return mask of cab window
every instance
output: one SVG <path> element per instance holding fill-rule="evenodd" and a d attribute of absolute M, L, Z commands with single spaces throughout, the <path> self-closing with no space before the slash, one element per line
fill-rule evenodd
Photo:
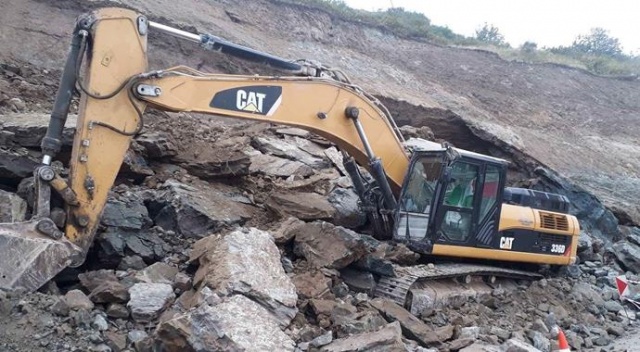
<path fill-rule="evenodd" d="M 465 241 L 469 238 L 472 228 L 475 189 L 477 181 L 478 169 L 477 165 L 461 161 L 458 161 L 452 166 L 451 177 L 446 189 L 443 204 L 448 207 L 443 215 L 441 228 L 444 233 L 450 240 L 457 241 Z"/>

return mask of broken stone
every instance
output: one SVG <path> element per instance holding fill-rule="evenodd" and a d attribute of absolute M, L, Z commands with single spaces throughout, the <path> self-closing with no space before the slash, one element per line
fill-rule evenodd
<path fill-rule="evenodd" d="M 300 298 L 305 299 L 320 297 L 325 293 L 330 291 L 331 287 L 331 279 L 322 274 L 319 270 L 312 272 L 306 272 L 299 274 L 293 276 L 292 281 L 296 288 L 298 294 Z"/>
<path fill-rule="evenodd" d="M 505 342 L 504 346 L 505 346 L 507 351 L 512 352 L 540 352 L 540 350 L 529 344 L 520 340 L 514 339 L 510 339 Z"/>
<path fill-rule="evenodd" d="M 280 128 L 276 130 L 276 133 L 286 135 L 296 136 L 301 137 L 305 137 L 309 136 L 310 132 L 306 130 L 299 128 L 292 127 L 288 127 L 286 128 Z"/>
<path fill-rule="evenodd" d="M 0 147 L 0 182 L 4 179 L 9 180 L 17 184 L 23 179 L 32 176 L 35 169 L 39 164 L 38 160 L 30 151 L 25 148 L 18 147 L 9 149 L 5 149 L 4 147 Z"/>
<path fill-rule="evenodd" d="M 113 270 L 102 269 L 100 270 L 87 272 L 78 274 L 78 278 L 82 286 L 90 292 L 94 290 L 99 286 L 104 283 L 108 281 L 112 281 L 117 282 L 118 280 Z"/>
<path fill-rule="evenodd" d="M 119 319 L 117 318 L 127 319 L 129 316 L 129 312 L 125 306 L 121 304 L 115 303 L 111 303 L 107 308 L 106 313 L 108 317 Z"/>
<path fill-rule="evenodd" d="M 295 235 L 294 229 L 297 227 L 305 224 L 305 222 L 293 217 L 289 217 L 283 221 L 275 231 L 271 232 L 276 244 L 284 244 L 290 241 Z"/>
<path fill-rule="evenodd" d="M 294 254 L 305 257 L 309 263 L 316 268 L 325 267 L 335 269 L 341 269 L 361 258 L 367 253 L 367 248 L 360 235 L 343 227 L 335 226 L 329 223 L 322 221 L 316 221 L 296 228 L 294 232 L 295 236 L 294 245 Z"/>
<path fill-rule="evenodd" d="M 252 138 L 252 146 L 263 153 L 285 158 L 291 160 L 298 161 L 311 167 L 318 169 L 326 168 L 328 165 L 326 161 L 313 155 L 299 147 L 302 145 L 309 149 L 311 144 L 306 140 L 298 138 L 293 140 L 286 140 L 269 137 L 258 137 L 260 136 Z M 317 147 L 321 154 L 323 150 Z"/>
<path fill-rule="evenodd" d="M 126 256 L 133 255 L 137 255 L 143 259 L 148 265 L 164 258 L 171 247 L 165 242 L 155 233 L 148 230 L 137 231 L 120 229 L 109 227 L 107 231 L 97 236 L 98 254 L 99 259 L 105 266 L 114 268 L 119 266 L 122 259 Z"/>
<path fill-rule="evenodd" d="M 173 284 L 173 287 L 177 289 L 181 292 L 184 292 L 190 290 L 192 286 L 192 282 L 191 277 L 184 273 L 178 272 L 175 276 Z"/>
<path fill-rule="evenodd" d="M 91 325 L 94 329 L 96 329 L 100 331 L 104 331 L 108 329 L 108 324 L 106 320 L 101 314 L 97 314 L 94 318 L 94 319 Z"/>
<path fill-rule="evenodd" d="M 101 223 L 107 226 L 138 230 L 148 226 L 151 224 L 151 219 L 149 218 L 147 209 L 141 201 L 137 202 L 126 202 L 111 199 L 106 202 L 103 214 L 101 218 Z"/>
<path fill-rule="evenodd" d="M 89 298 L 92 301 L 96 303 L 123 303 L 129 300 L 129 293 L 126 287 L 117 281 L 106 281 L 97 287 L 90 293 Z"/>
<path fill-rule="evenodd" d="M 328 201 L 336 210 L 335 214 L 331 222 L 336 225 L 354 229 L 361 227 L 366 223 L 367 219 L 366 214 L 359 208 L 359 197 L 352 189 L 336 188 L 329 194 Z"/>
<path fill-rule="evenodd" d="M 50 307 L 51 312 L 57 315 L 63 316 L 67 316 L 69 313 L 70 308 L 69 307 L 66 302 L 66 301 L 63 296 L 62 300 L 57 298 L 55 299 L 55 303 Z M 0 313 L 3 313 L 1 307 L 0 309 Z"/>
<path fill-rule="evenodd" d="M 152 283 L 160 283 L 173 284 L 175 278 L 178 273 L 178 268 L 169 265 L 165 263 L 160 262 L 156 262 L 150 266 L 140 271 L 135 275 L 135 279 L 139 282 Z"/>
<path fill-rule="evenodd" d="M 349 287 L 352 291 L 359 292 L 363 292 L 369 294 L 371 294 L 376 285 L 375 279 L 371 273 L 354 269 L 346 268 L 341 271 L 341 276 L 344 281 Z"/>
<path fill-rule="evenodd" d="M 42 140 L 46 133 L 50 119 L 50 115 L 41 113 L 11 113 L 2 116 L 2 123 L 1 130 L 12 133 L 12 141 L 21 146 L 31 148 L 39 148 Z M 69 114 L 64 126 L 62 136 L 62 145 L 68 147 L 72 145 L 77 119 L 77 114 Z"/>
<path fill-rule="evenodd" d="M 233 295 L 215 306 L 202 305 L 195 309 L 159 325 L 154 334 L 154 344 L 157 349 L 168 352 L 179 351 L 217 351 L 221 350 L 234 351 L 294 351 L 296 343 L 283 333 L 278 323 L 273 319 L 273 315 L 262 306 L 242 295 Z"/>
<path fill-rule="evenodd" d="M 319 351 L 332 352 L 346 352 L 365 351 L 380 352 L 384 351 L 393 352 L 405 352 L 406 350 L 402 338 L 401 328 L 399 322 L 394 322 L 389 324 L 377 331 L 359 334 L 348 337 L 335 340 L 329 344 L 322 347 Z"/>
<path fill-rule="evenodd" d="M 148 336 L 146 332 L 141 330 L 131 330 L 127 335 L 127 339 L 129 343 L 136 343 L 143 340 Z"/>
<path fill-rule="evenodd" d="M 435 330 L 431 329 L 419 319 L 403 308 L 389 300 L 377 298 L 371 301 L 372 306 L 376 308 L 389 322 L 398 321 L 402 327 L 403 333 L 409 338 L 417 341 L 422 345 L 426 347 L 440 344 L 448 340 L 453 336 L 454 330 L 454 326 L 448 326 Z"/>
<path fill-rule="evenodd" d="M 90 311 L 94 308 L 94 304 L 82 291 L 75 289 L 77 290 L 72 290 L 68 292 L 64 295 L 64 300 L 69 309 L 74 310 L 84 309 L 85 310 Z"/>
<path fill-rule="evenodd" d="M 135 137 L 135 140 L 144 150 L 145 155 L 150 158 L 160 158 L 177 155 L 176 144 L 172 137 L 162 132 L 154 132 L 146 131 Z"/>
<path fill-rule="evenodd" d="M 640 246 L 634 244 L 623 240 L 613 244 L 613 252 L 617 258 L 624 266 L 626 268 L 636 274 L 640 273 Z"/>
<path fill-rule="evenodd" d="M 198 241 L 195 246 L 190 261 L 199 259 L 200 267 L 194 276 L 194 285 L 198 287 L 207 286 L 220 295 L 225 296 L 240 293 L 260 303 L 273 313 L 281 325 L 287 326 L 296 314 L 297 310 L 296 306 L 297 300 L 296 288 L 284 271 L 280 258 L 280 253 L 270 233 L 254 228 L 240 228 L 223 237 L 213 236 Z"/>
<path fill-rule="evenodd" d="M 224 185 L 214 185 L 203 182 L 197 182 L 187 185 L 169 179 L 163 185 L 161 189 L 150 203 L 150 211 L 156 225 L 160 226 L 166 230 L 172 230 L 185 236 L 195 238 L 202 238 L 227 226 L 241 225 L 249 219 L 252 215 L 250 206 L 233 201 L 224 194 Z"/>
<path fill-rule="evenodd" d="M 342 175 L 347 176 L 348 174 L 344 166 L 344 161 L 342 153 L 338 151 L 336 147 L 331 147 L 324 150 L 324 155 L 332 162 L 335 167 L 339 169 Z"/>
<path fill-rule="evenodd" d="M 251 155 L 250 161 L 249 172 L 252 174 L 263 174 L 268 176 L 283 177 L 297 176 L 302 178 L 312 176 L 314 173 L 313 169 L 309 166 L 300 162 L 277 157 L 276 156 L 261 154 Z"/>
<path fill-rule="evenodd" d="M 27 205 L 26 201 L 16 194 L 1 190 L 0 191 L 0 223 L 20 222 L 25 220 L 27 209 Z"/>
<path fill-rule="evenodd" d="M 130 300 L 127 305 L 131 313 L 132 318 L 137 322 L 150 322 L 158 318 L 160 314 L 175 298 L 173 291 L 172 286 L 168 284 L 146 283 L 137 283 L 129 289 Z"/>
<path fill-rule="evenodd" d="M 333 334 L 330 330 L 328 332 L 324 334 L 313 339 L 309 344 L 314 347 L 320 347 L 328 344 L 332 342 L 333 338 Z"/>
<path fill-rule="evenodd" d="M 334 319 L 334 328 L 336 331 L 337 337 L 340 338 L 361 333 L 372 332 L 378 330 L 388 324 L 387 322 L 376 310 L 368 310 L 357 314 L 350 315 L 338 320 Z"/>
<path fill-rule="evenodd" d="M 111 348 L 111 351 L 122 351 L 126 349 L 127 345 L 127 338 L 125 334 L 111 331 L 106 331 L 104 334 L 107 345 Z"/>
<path fill-rule="evenodd" d="M 467 338 L 468 339 L 458 339 L 451 342 L 447 344 L 447 347 L 452 351 L 458 351 L 464 348 L 473 344 L 475 339 L 471 339 Z"/>
<path fill-rule="evenodd" d="M 307 193 L 290 192 L 286 193 L 279 193 L 271 195 L 265 204 L 270 209 L 281 217 L 295 217 L 299 219 L 306 220 L 329 219 L 333 217 L 335 213 L 335 208 L 321 195 L 314 193 Z"/>
<path fill-rule="evenodd" d="M 137 255 L 133 255 L 131 256 L 127 256 L 123 258 L 120 262 L 118 266 L 118 270 L 130 270 L 128 269 L 136 270 L 140 270 L 144 269 L 147 265 L 141 257 Z"/>

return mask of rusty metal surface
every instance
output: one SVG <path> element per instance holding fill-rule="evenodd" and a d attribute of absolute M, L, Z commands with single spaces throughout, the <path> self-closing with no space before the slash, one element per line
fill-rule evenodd
<path fill-rule="evenodd" d="M 515 279 L 539 279 L 544 277 L 534 272 L 483 265 L 450 263 L 452 264 L 441 264 L 430 267 L 426 265 L 422 265 L 410 267 L 396 267 L 397 277 L 382 277 L 379 281 L 374 292 L 374 297 L 387 298 L 402 306 L 406 306 L 408 293 L 411 288 L 417 281 L 424 280 L 435 280 L 449 278 L 463 277 L 467 275 L 480 276 L 492 276 Z"/>
<path fill-rule="evenodd" d="M 73 255 L 77 253 L 77 248 L 65 239 L 55 240 L 40 233 L 36 230 L 37 220 L 27 221 L 28 222 L 10 223 L 0 223 L 0 290 L 16 292 L 26 291 L 31 292 L 38 289 L 70 264 Z"/>

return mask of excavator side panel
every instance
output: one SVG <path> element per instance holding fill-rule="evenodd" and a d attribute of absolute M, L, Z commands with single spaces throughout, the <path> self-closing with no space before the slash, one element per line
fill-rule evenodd
<path fill-rule="evenodd" d="M 109 99 L 99 99 L 83 94 L 80 104 L 71 160 L 70 186 L 76 194 L 81 205 L 77 207 L 69 207 L 65 234 L 70 241 L 83 249 L 84 253 L 75 260 L 72 266 L 81 265 L 92 241 L 109 192 L 114 182 L 132 138 L 132 133 L 139 129 L 140 118 L 125 88 Z M 95 21 L 90 34 L 91 40 L 87 55 L 88 60 L 83 85 L 92 95 L 106 96 L 114 92 L 132 76 L 147 71 L 147 43 L 146 30 L 141 34 L 139 30 L 138 14 L 124 9 L 106 8 L 95 12 Z M 144 111 L 143 103 L 136 102 L 139 110 Z"/>
<path fill-rule="evenodd" d="M 153 106 L 164 110 L 194 112 L 226 116 L 300 127 L 314 132 L 332 141 L 355 158 L 358 163 L 366 167 L 369 163 L 365 148 L 354 126 L 354 121 L 346 116 L 345 111 L 346 107 L 356 107 L 360 110 L 358 119 L 362 125 L 373 153 L 380 158 L 393 192 L 398 195 L 407 170 L 409 159 L 393 128 L 382 112 L 364 96 L 350 87 L 331 79 L 292 77 L 261 77 L 234 75 L 206 75 L 182 66 L 168 70 L 166 76 L 141 82 L 161 89 L 162 93 L 159 97 L 144 96 L 139 98 Z M 182 75 L 172 75 L 171 71 L 176 72 L 180 71 Z"/>

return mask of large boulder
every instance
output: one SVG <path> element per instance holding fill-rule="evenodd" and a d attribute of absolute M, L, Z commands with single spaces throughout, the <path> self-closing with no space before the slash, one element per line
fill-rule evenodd
<path fill-rule="evenodd" d="M 337 225 L 355 229 L 364 225 L 367 220 L 366 214 L 359 208 L 359 197 L 352 188 L 348 188 L 348 189 L 337 187 L 329 195 L 328 200 L 336 210 L 334 217 L 331 221 Z"/>
<path fill-rule="evenodd" d="M 631 271 L 635 273 L 640 273 L 640 246 L 628 241 L 624 240 L 616 243 L 612 246 L 614 254 L 624 267 Z"/>
<path fill-rule="evenodd" d="M 291 160 L 258 152 L 251 155 L 250 160 L 249 172 L 252 174 L 263 174 L 268 176 L 285 177 L 295 176 L 302 177 L 307 177 L 313 175 L 314 173 L 313 169 L 309 166 L 298 161 Z"/>
<path fill-rule="evenodd" d="M 368 251 L 366 244 L 359 234 L 351 230 L 322 221 L 317 221 L 296 227 L 293 231 L 295 236 L 294 243 L 294 251 L 297 255 L 305 257 L 311 266 L 316 268 L 320 268 L 324 267 L 334 269 L 341 269 L 358 260 L 364 256 Z"/>
<path fill-rule="evenodd" d="M 26 201 L 17 195 L 16 194 L 0 190 L 0 223 L 7 222 L 17 222 L 24 221 L 26 216 L 27 206 Z"/>
<path fill-rule="evenodd" d="M 266 203 L 268 208 L 282 217 L 287 217 L 292 216 L 304 220 L 317 220 L 321 219 L 326 220 L 331 219 L 334 215 L 336 211 L 334 207 L 330 204 L 326 198 L 316 193 L 288 192 L 282 193 L 272 194 Z"/>
<path fill-rule="evenodd" d="M 223 236 L 211 236 L 198 241 L 194 246 L 190 260 L 198 260 L 200 266 L 194 277 L 194 286 L 201 288 L 207 286 L 221 296 L 227 296 L 235 294 L 242 294 L 256 301 L 268 309 L 282 326 L 287 326 L 297 313 L 297 298 L 296 288 L 284 271 L 282 266 L 280 253 L 271 235 L 267 232 L 252 228 L 241 228 Z"/>
<path fill-rule="evenodd" d="M 269 311 L 259 304 L 242 295 L 234 295 L 213 306 L 204 304 L 188 312 L 159 325 L 153 337 L 154 350 L 169 352 L 204 351 L 294 351 L 295 344 L 281 329 Z"/>
<path fill-rule="evenodd" d="M 359 351 L 382 352 L 403 352 L 407 351 L 402 340 L 401 328 L 399 322 L 393 322 L 376 331 L 359 334 L 340 339 L 335 340 L 329 344 L 322 347 L 320 351 L 327 352 L 354 352 Z"/>
<path fill-rule="evenodd" d="M 228 194 L 232 191 L 224 186 L 195 180 L 189 185 L 170 179 L 165 182 L 150 204 L 149 209 L 155 224 L 167 230 L 173 230 L 185 236 L 195 238 L 202 238 L 214 233 L 227 226 L 241 225 L 252 217 L 252 207 L 233 200 Z"/>
<path fill-rule="evenodd" d="M 31 148 L 40 148 L 41 139 L 45 136 L 50 119 L 50 114 L 40 113 L 10 113 L 2 116 L 2 121 L 0 128 L 0 132 L 11 132 L 11 137 L 9 141 L 21 146 Z M 63 129 L 62 140 L 63 146 L 71 146 L 72 144 L 75 131 L 75 127 L 77 119 L 77 115 L 73 114 L 69 114 Z"/>
<path fill-rule="evenodd" d="M 330 166 L 329 162 L 322 158 L 323 154 L 323 149 L 304 139 L 297 137 L 282 139 L 271 137 L 261 137 L 260 136 L 252 138 L 252 145 L 263 153 L 285 158 L 291 160 L 297 161 L 316 169 L 321 169 Z"/>
<path fill-rule="evenodd" d="M 135 283 L 129 290 L 130 299 L 127 305 L 135 322 L 145 323 L 153 321 L 159 317 L 163 310 L 167 308 L 176 298 L 171 285 L 162 283 Z"/>
<path fill-rule="evenodd" d="M 161 239 L 156 232 L 149 230 L 129 230 L 110 227 L 105 232 L 100 234 L 96 237 L 97 243 L 96 248 L 98 259 L 105 267 L 116 268 L 124 257 L 131 255 L 136 255 L 142 258 L 147 264 L 151 264 L 162 259 L 171 250 L 171 246 Z"/>

